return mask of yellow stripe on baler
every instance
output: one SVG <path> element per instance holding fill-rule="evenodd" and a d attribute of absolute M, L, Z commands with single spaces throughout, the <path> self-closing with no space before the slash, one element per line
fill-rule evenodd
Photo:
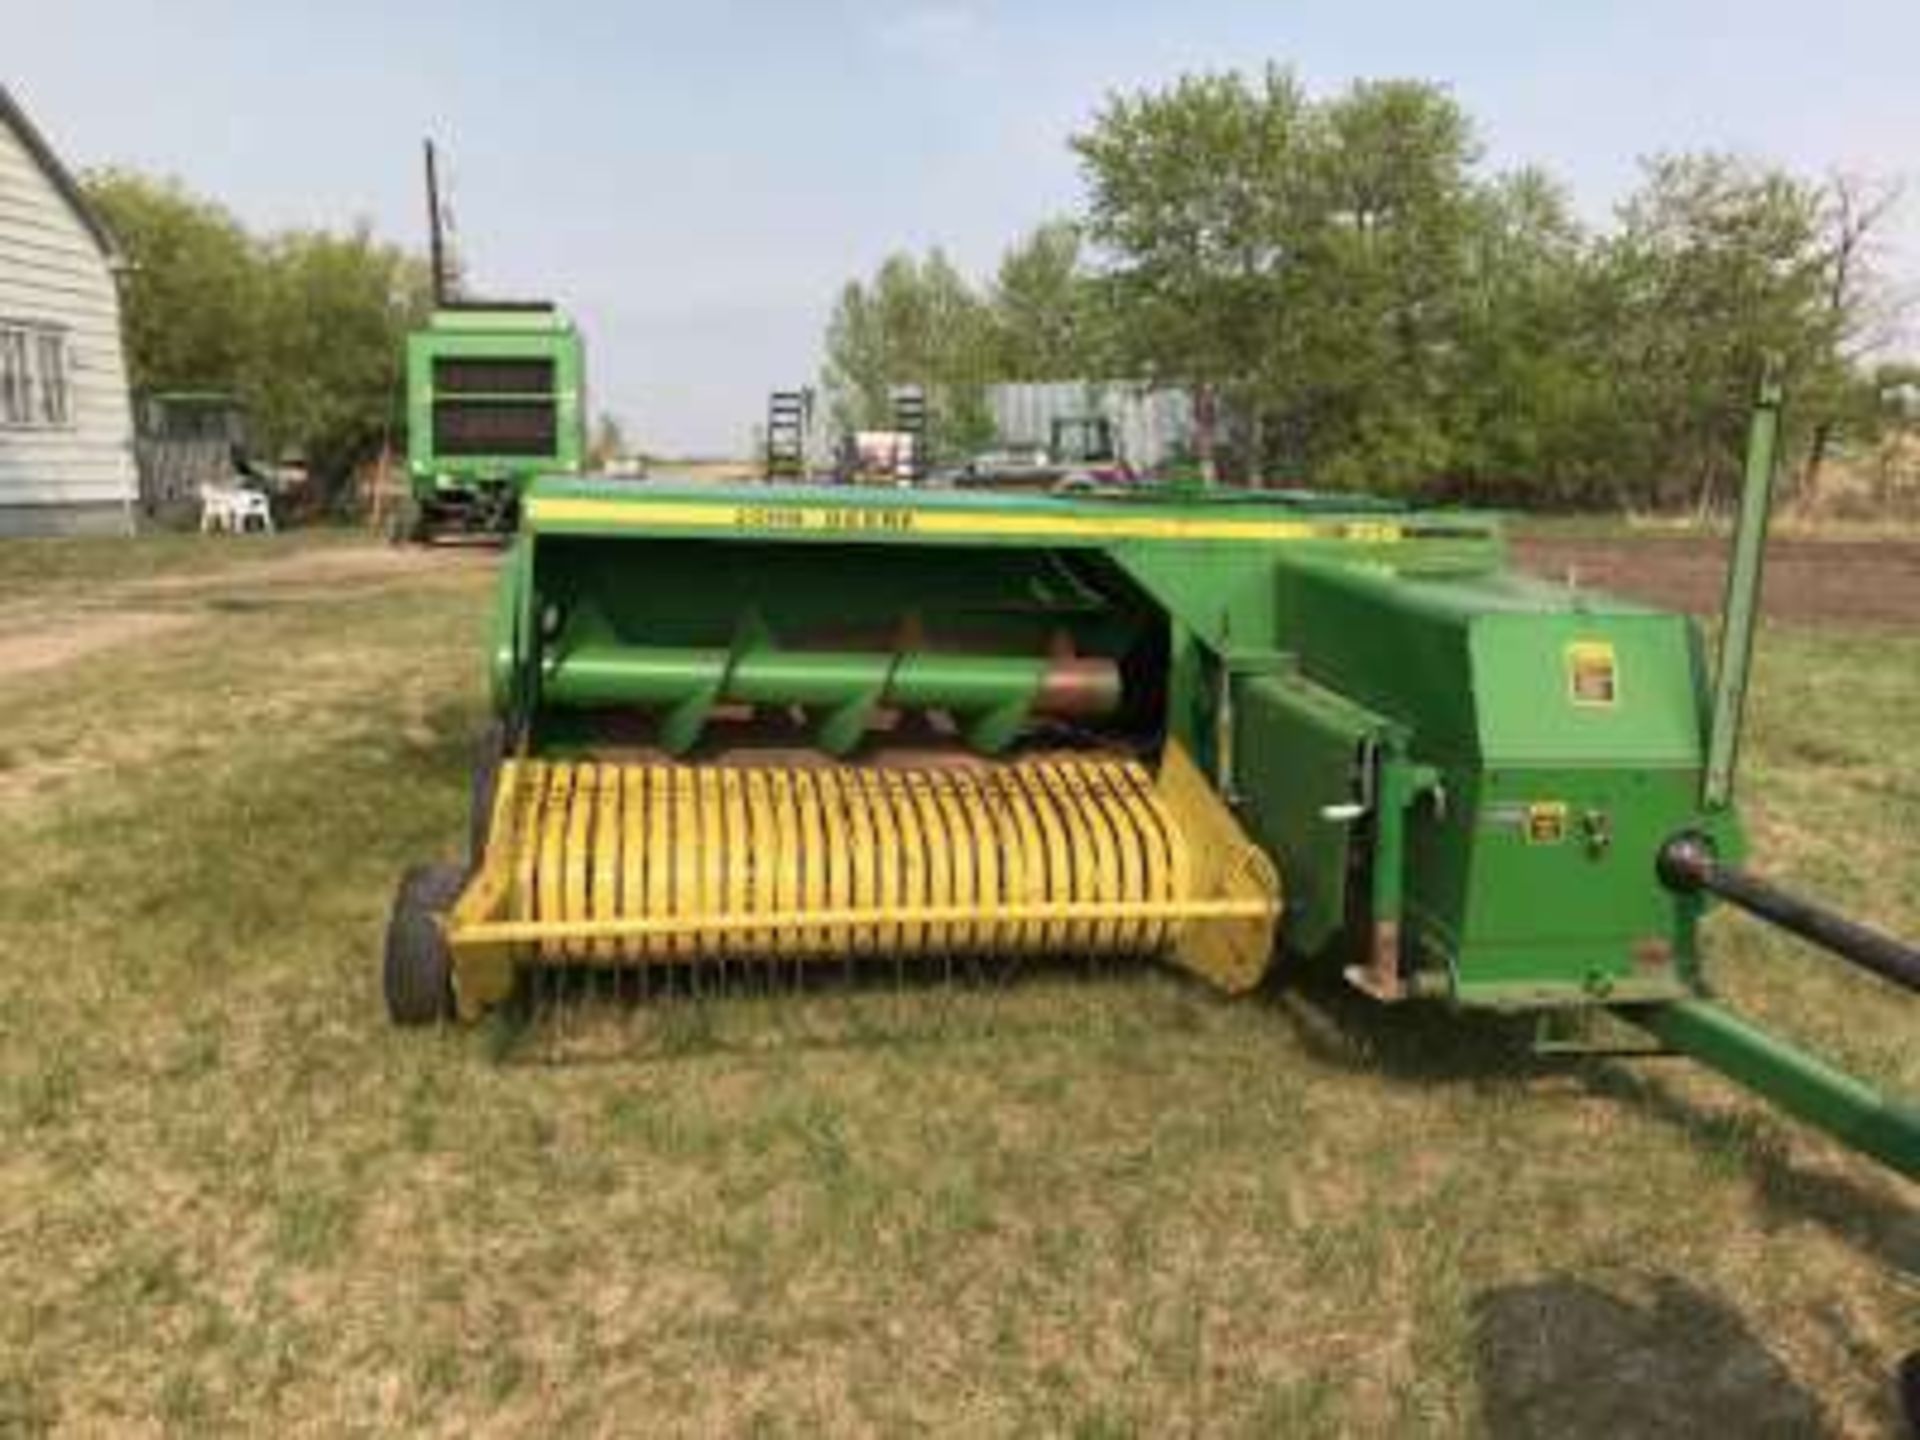
<path fill-rule="evenodd" d="M 640 532 L 699 530 L 767 535 L 822 534 L 856 538 L 886 535 L 929 537 L 945 540 L 1024 539 L 1288 542 L 1337 539 L 1355 543 L 1396 544 L 1407 539 L 1406 527 L 1395 521 L 1356 519 L 1319 520 L 1197 516 L 1192 514 L 1121 514 L 1049 513 L 1040 509 L 1002 510 L 860 503 L 840 504 L 591 498 L 572 496 L 533 496 L 526 503 L 525 516 L 532 527 L 579 525 L 601 530 Z"/>

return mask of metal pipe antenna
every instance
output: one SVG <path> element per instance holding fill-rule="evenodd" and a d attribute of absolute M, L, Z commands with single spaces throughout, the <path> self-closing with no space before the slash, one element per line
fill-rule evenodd
<path fill-rule="evenodd" d="M 425 181 L 429 226 L 429 242 L 431 277 L 435 307 L 445 306 L 446 295 L 443 230 L 439 197 L 436 153 L 433 141 L 429 138 L 423 141 Z"/>
<path fill-rule="evenodd" d="M 458 301 L 460 287 L 460 267 L 458 255 L 448 235 L 454 228 L 451 217 L 451 204 L 443 197 L 436 145 L 430 137 L 423 141 L 426 189 L 428 206 L 431 281 L 435 308 L 443 308 Z"/>

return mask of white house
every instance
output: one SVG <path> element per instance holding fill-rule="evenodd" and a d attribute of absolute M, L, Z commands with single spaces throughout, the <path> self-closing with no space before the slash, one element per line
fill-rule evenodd
<path fill-rule="evenodd" d="M 71 176 L 4 86 L 0 86 L 0 535 L 92 532 L 131 533 L 137 492 L 130 403 L 122 346 L 115 242 Z"/>

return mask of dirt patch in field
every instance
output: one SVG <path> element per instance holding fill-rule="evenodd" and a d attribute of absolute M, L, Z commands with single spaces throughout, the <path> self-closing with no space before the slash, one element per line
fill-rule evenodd
<path fill-rule="evenodd" d="M 194 616 L 183 612 L 121 611 L 92 615 L 80 621 L 0 638 L 0 677 L 11 678 L 68 664 L 99 650 L 138 640 L 147 640 L 193 623 Z"/>
<path fill-rule="evenodd" d="M 1795 623 L 1906 626 L 1920 624 L 1920 542 L 1774 539 L 1768 547 L 1763 603 L 1767 618 Z M 1716 612 L 1721 604 L 1727 551 L 1725 540 L 1687 537 L 1581 538 L 1519 538 L 1513 548 L 1518 565 L 1555 581 L 1575 577 L 1578 583 L 1661 606 L 1703 615 Z"/>
<path fill-rule="evenodd" d="M 415 547 L 371 546 L 320 550 L 244 562 L 204 573 L 178 573 L 130 583 L 125 589 L 128 594 L 155 597 L 223 590 L 313 582 L 413 579 L 439 574 L 461 574 L 488 567 L 497 559 L 497 550 L 445 548 L 425 551 Z"/>

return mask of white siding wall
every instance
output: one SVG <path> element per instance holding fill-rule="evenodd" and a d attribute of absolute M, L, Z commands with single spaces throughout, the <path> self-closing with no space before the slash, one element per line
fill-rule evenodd
<path fill-rule="evenodd" d="M 94 238 L 10 127 L 0 120 L 0 319 L 64 326 L 69 341 L 71 424 L 60 428 L 24 429 L 0 425 L 0 533 L 94 523 L 129 524 L 137 487 L 132 451 L 131 414 L 121 342 L 118 297 L 113 275 Z"/>

